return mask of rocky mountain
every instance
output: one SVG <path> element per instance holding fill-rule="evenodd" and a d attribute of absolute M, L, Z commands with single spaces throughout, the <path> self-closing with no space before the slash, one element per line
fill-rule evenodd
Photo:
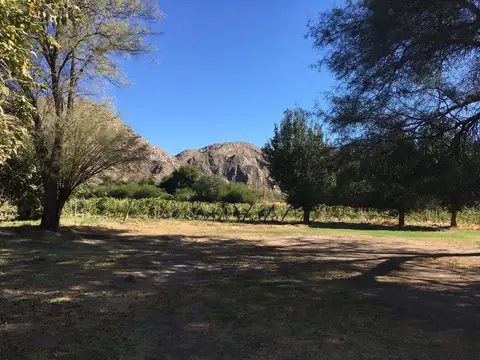
<path fill-rule="evenodd" d="M 198 150 L 186 150 L 175 156 L 180 164 L 190 164 L 199 167 L 204 174 L 215 174 L 231 182 L 242 182 L 254 187 L 259 187 L 268 186 L 268 171 L 260 148 L 252 144 L 243 142 L 232 142 L 209 145 Z"/>
<path fill-rule="evenodd" d="M 162 149 L 147 142 L 148 151 L 149 155 L 142 161 L 138 163 L 130 165 L 126 168 L 119 171 L 115 171 L 115 175 L 107 174 L 116 179 L 128 181 L 138 181 L 143 179 L 152 178 L 158 180 L 170 174 L 176 169 L 185 164 L 190 164 L 199 167 L 204 174 L 215 174 L 231 182 L 242 182 L 254 187 L 264 187 L 268 186 L 268 171 L 260 148 L 252 144 L 243 142 L 231 142 L 210 145 L 200 149 L 194 149 L 186 150 L 173 157 Z"/>

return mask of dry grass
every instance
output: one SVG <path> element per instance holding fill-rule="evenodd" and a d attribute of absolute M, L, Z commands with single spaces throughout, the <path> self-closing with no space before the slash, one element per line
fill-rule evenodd
<path fill-rule="evenodd" d="M 438 240 L 433 236 L 423 239 L 401 237 L 357 236 L 341 232 L 316 234 L 300 227 L 283 228 L 281 235 L 279 227 L 169 221 L 152 223 L 106 224 L 99 226 L 68 227 L 58 235 L 41 232 L 29 227 L 0 228 L 0 359 L 353 359 L 478 359 L 480 354 L 480 249 L 478 243 Z"/>

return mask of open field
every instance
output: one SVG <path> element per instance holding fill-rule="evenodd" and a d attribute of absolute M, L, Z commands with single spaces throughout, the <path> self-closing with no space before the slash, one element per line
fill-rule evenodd
<path fill-rule="evenodd" d="M 480 242 L 475 231 L 437 231 L 431 228 L 412 228 L 407 231 L 395 231 L 383 227 L 357 229 L 346 224 L 335 229 L 309 228 L 298 226 L 247 225 L 202 222 L 170 221 L 117 223 L 112 221 L 79 225 L 67 219 L 60 234 L 43 233 L 29 226 L 3 226 L 0 230 L 0 359 L 350 359 L 479 359 L 480 350 Z"/>

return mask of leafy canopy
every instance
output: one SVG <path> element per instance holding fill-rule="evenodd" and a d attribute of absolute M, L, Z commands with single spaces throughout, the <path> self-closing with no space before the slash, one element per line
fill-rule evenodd
<path fill-rule="evenodd" d="M 318 205 L 327 203 L 330 195 L 330 191 L 334 181 L 332 172 L 329 166 L 330 155 L 331 151 L 319 126 L 311 121 L 311 114 L 301 108 L 291 110 L 286 110 L 282 121 L 279 126 L 275 125 L 274 135 L 264 147 L 263 151 L 271 177 L 275 183 L 286 195 L 287 202 L 295 207 L 299 207 L 308 212 Z"/>

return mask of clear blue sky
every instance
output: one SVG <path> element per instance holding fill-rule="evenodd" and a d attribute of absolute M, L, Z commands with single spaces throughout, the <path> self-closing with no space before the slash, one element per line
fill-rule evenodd
<path fill-rule="evenodd" d="M 312 47 L 312 42 L 303 38 L 308 20 L 316 17 L 317 13 L 333 5 L 333 0 L 160 0 L 159 5 L 167 17 L 156 27 L 165 34 L 153 40 L 158 48 L 157 64 L 148 59 L 126 61 L 124 68 L 133 87 L 114 90 L 115 103 L 123 118 L 135 131 L 173 155 L 187 148 L 198 148 L 213 143 L 232 141 L 246 141 L 262 146 L 272 134 L 274 124 L 281 121 L 283 110 L 296 105 L 309 109 L 313 108 L 316 100 L 333 85 L 332 77 L 325 71 L 319 72 L 309 67 L 316 59 L 316 52 Z"/>

